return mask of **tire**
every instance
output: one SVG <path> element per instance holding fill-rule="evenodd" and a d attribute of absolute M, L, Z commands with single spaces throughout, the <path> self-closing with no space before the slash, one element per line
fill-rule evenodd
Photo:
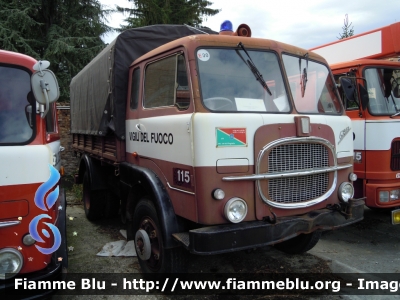
<path fill-rule="evenodd" d="M 120 200 L 118 196 L 114 194 L 110 191 L 109 191 L 105 194 L 107 194 L 105 203 L 104 216 L 107 219 L 109 219 L 117 217 L 119 212 L 120 206 Z"/>
<path fill-rule="evenodd" d="M 123 203 L 121 203 L 120 208 L 119 215 L 120 213 L 120 221 L 123 225 L 127 225 L 127 221 L 126 210 L 124 207 Z"/>
<path fill-rule="evenodd" d="M 321 236 L 322 231 L 318 230 L 308 234 L 301 234 L 293 238 L 275 245 L 275 248 L 283 252 L 290 254 L 300 254 L 308 251 L 314 247 L 318 242 Z"/>
<path fill-rule="evenodd" d="M 137 256 L 143 273 L 180 273 L 185 272 L 187 253 L 180 247 L 169 249 L 163 248 L 162 230 L 159 225 L 159 222 L 156 210 L 153 203 L 147 198 L 143 198 L 138 203 L 134 212 L 132 225 L 132 231 L 135 241 Z M 150 258 L 143 260 L 140 254 L 146 251 L 143 241 L 136 233 L 140 230 L 144 230 L 148 235 L 151 246 L 151 251 Z"/>
<path fill-rule="evenodd" d="M 88 220 L 93 221 L 100 219 L 104 215 L 104 211 L 106 200 L 106 193 L 102 190 L 94 190 L 96 191 L 91 190 L 91 186 L 88 172 L 85 172 L 83 183 L 83 189 L 82 200 L 84 207 L 85 214 Z"/>

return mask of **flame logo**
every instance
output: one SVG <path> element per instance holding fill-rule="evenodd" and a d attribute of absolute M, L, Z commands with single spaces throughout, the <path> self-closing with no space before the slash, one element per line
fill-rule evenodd
<path fill-rule="evenodd" d="M 40 185 L 35 194 L 34 201 L 37 207 L 46 212 L 54 205 L 58 198 L 59 194 L 59 187 L 57 186 L 53 191 L 48 194 L 45 202 L 45 197 L 46 193 L 50 191 L 58 182 L 60 178 L 60 174 L 53 166 L 49 165 L 50 171 L 50 177 L 47 181 Z M 46 254 L 50 254 L 54 252 L 58 249 L 61 244 L 61 235 L 58 229 L 55 225 L 51 223 L 43 222 L 51 231 L 54 237 L 54 245 L 50 248 L 43 248 L 35 244 L 35 246 L 41 253 Z M 39 223 L 42 219 L 52 219 L 48 214 L 41 214 L 32 219 L 29 225 L 29 232 L 34 240 L 38 242 L 45 242 L 39 234 L 37 227 Z M 50 234 L 48 230 L 42 228 L 42 233 L 46 238 L 50 238 Z"/>

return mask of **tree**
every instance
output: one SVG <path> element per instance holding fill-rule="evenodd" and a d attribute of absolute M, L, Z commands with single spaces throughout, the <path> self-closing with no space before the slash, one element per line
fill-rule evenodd
<path fill-rule="evenodd" d="M 159 24 L 186 24 L 192 26 L 199 27 L 202 23 L 204 18 L 217 14 L 221 10 L 208 8 L 213 3 L 206 0 L 128 0 L 134 4 L 135 8 L 125 8 L 117 6 L 117 11 L 128 14 L 128 18 L 124 20 L 129 24 L 125 26 L 121 26 L 120 31 L 131 28 Z"/>
<path fill-rule="evenodd" d="M 0 48 L 25 54 L 35 58 L 49 60 L 51 64 L 50 68 L 57 76 L 60 88 L 60 100 L 69 101 L 69 84 L 72 78 L 104 48 L 104 43 L 99 36 L 112 30 L 109 26 L 105 25 L 106 17 L 110 10 L 103 10 L 98 0 L 0 0 Z"/>
<path fill-rule="evenodd" d="M 344 32 L 340 33 L 340 37 L 338 37 L 338 39 L 342 39 L 353 36 L 354 34 L 354 30 L 352 26 L 351 27 L 352 23 L 348 24 L 348 14 L 346 14 L 345 17 L 344 22 L 344 26 L 342 27 L 343 31 Z"/>

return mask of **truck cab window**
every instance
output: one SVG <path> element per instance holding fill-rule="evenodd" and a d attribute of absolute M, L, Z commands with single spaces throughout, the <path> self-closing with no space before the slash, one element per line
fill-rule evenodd
<path fill-rule="evenodd" d="M 397 98 L 391 89 L 393 81 L 396 80 L 397 76 L 396 70 L 391 68 L 369 68 L 364 71 L 365 78 L 367 83 L 367 88 L 368 92 L 369 100 L 368 108 L 371 114 L 376 115 L 392 115 L 400 111 L 400 98 Z"/>
<path fill-rule="evenodd" d="M 26 71 L 22 69 L 9 66 L 0 66 L 0 143 L 15 144 L 21 144 L 26 143 L 33 138 L 35 117 L 35 108 L 30 107 L 28 106 L 33 105 L 29 102 L 28 95 L 31 91 L 30 80 L 30 74 Z M 35 106 L 35 100 L 33 104 Z"/>
<path fill-rule="evenodd" d="M 149 108 L 164 107 L 176 105 L 180 109 L 187 109 L 190 102 L 188 82 L 184 57 L 181 55 L 175 55 L 155 62 L 148 65 L 145 72 L 144 103 L 144 108 Z"/>
<path fill-rule="evenodd" d="M 138 68 L 136 68 L 133 72 L 132 76 L 131 91 L 130 108 L 133 109 L 137 109 L 138 105 L 139 92 L 140 82 L 140 69 Z"/>
<path fill-rule="evenodd" d="M 344 74 L 334 75 L 335 81 L 339 86 L 338 89 L 339 94 L 342 100 L 344 106 L 346 110 L 358 110 L 359 108 L 358 100 L 356 92 L 354 94 L 354 99 L 352 100 L 348 99 L 343 89 L 340 85 L 340 77 L 344 76 L 348 76 L 347 75 L 345 72 Z M 354 86 L 357 86 L 357 83 L 355 78 L 350 80 L 353 82 Z"/>
<path fill-rule="evenodd" d="M 177 60 L 177 78 L 176 99 L 176 103 L 175 103 L 178 108 L 179 109 L 183 110 L 188 108 L 190 104 L 190 94 L 186 69 L 186 66 L 184 58 L 182 55 L 178 55 Z"/>
<path fill-rule="evenodd" d="M 243 50 L 229 49 L 218 49 L 209 48 L 197 50 L 197 60 L 203 104 L 208 109 L 214 112 L 247 112 L 288 113 L 290 110 L 290 105 L 284 83 L 282 74 L 277 55 L 273 52 L 248 50 L 249 55 L 263 78 L 271 94 L 267 92 L 257 79 L 244 58 L 246 54 Z"/>
<path fill-rule="evenodd" d="M 302 70 L 299 66 L 299 57 L 291 55 L 282 55 L 284 64 L 289 81 L 292 94 L 296 108 L 299 113 L 333 114 L 340 114 L 342 110 L 342 107 L 337 93 L 335 83 L 332 79 L 328 68 L 324 64 L 308 60 L 307 75 L 307 82 L 304 91 L 304 96 L 302 92 Z M 305 63 L 302 61 L 302 68 L 304 68 Z"/>

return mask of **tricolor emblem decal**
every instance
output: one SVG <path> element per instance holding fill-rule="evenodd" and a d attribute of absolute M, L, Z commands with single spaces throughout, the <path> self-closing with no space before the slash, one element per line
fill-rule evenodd
<path fill-rule="evenodd" d="M 219 147 L 228 147 L 243 146 L 247 146 L 247 139 L 246 128 L 216 128 L 216 146 Z"/>

